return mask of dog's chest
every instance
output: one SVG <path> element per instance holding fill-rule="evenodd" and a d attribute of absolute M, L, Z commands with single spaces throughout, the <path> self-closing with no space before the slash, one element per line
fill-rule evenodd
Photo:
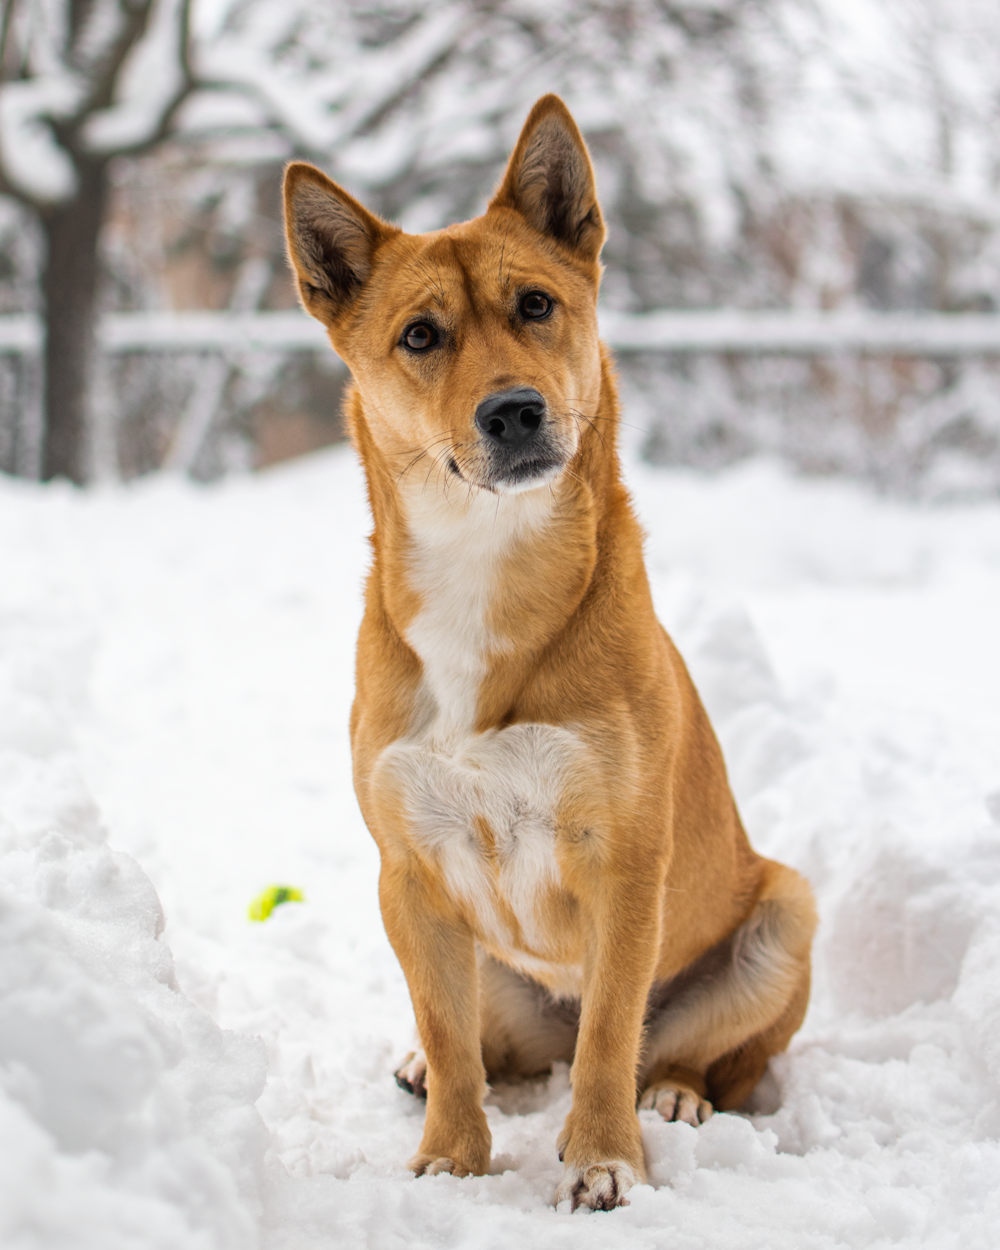
<path fill-rule="evenodd" d="M 490 526 L 480 507 L 472 507 L 467 518 L 455 518 L 426 509 L 414 540 L 409 577 L 421 600 L 420 609 L 406 631 L 406 639 L 420 658 L 423 666 L 420 715 L 433 721 L 426 729 L 438 742 L 454 743 L 470 735 L 475 724 L 478 696 L 490 657 L 506 649 L 491 620 L 497 595 L 501 588 L 505 550 L 509 545 L 509 525 Z"/>
<path fill-rule="evenodd" d="M 493 628 L 496 600 L 503 592 L 503 566 L 518 542 L 524 542 L 545 519 L 545 504 L 522 498 L 475 501 L 459 519 L 433 512 L 417 513 L 412 580 L 421 597 L 421 608 L 405 635 L 424 665 L 417 711 L 408 734 L 385 751 L 378 765 L 384 779 L 399 792 L 408 817 L 409 830 L 418 852 L 436 864 L 449 890 L 473 912 L 484 936 L 505 947 L 513 943 L 537 949 L 542 939 L 539 906 L 549 890 L 559 885 L 556 843 L 560 809 L 583 747 L 571 731 L 551 724 L 520 724 L 476 734 L 475 727 L 479 690 L 489 667 L 511 644 Z"/>
<path fill-rule="evenodd" d="M 401 739 L 381 756 L 383 775 L 399 792 L 408 816 L 409 833 L 418 852 L 436 865 L 452 895 L 467 905 L 484 937 L 498 946 L 540 952 L 545 948 L 544 921 L 539 909 L 549 891 L 561 885 L 556 851 L 561 815 L 574 773 L 582 763 L 583 745 L 570 730 L 547 724 L 521 724 L 472 736 L 446 750 L 429 736 Z"/>

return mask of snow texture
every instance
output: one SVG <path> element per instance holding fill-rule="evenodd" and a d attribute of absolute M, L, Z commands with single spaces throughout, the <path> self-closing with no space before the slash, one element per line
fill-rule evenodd
<path fill-rule="evenodd" d="M 421 1136 L 422 1106 L 396 1088 L 390 1072 L 408 1047 L 413 1024 L 404 981 L 383 933 L 376 901 L 377 855 L 353 801 L 346 728 L 368 527 L 359 470 L 346 449 L 278 470 L 201 489 L 164 476 L 90 494 L 0 481 L 0 1243 L 15 1250 L 69 1247 L 306 1250 L 322 1247 L 740 1248 L 993 1247 L 1000 1208 L 1000 717 L 995 680 L 1000 618 L 1000 504 L 929 508 L 879 500 L 850 485 L 799 481 L 760 460 L 715 476 L 632 467 L 657 606 L 689 662 L 719 730 L 746 822 L 757 847 L 804 870 L 816 888 L 821 912 L 813 1002 L 804 1028 L 765 1079 L 749 1115 L 717 1115 L 698 1130 L 641 1113 L 650 1178 L 614 1213 L 561 1215 L 550 1206 L 560 1171 L 554 1141 L 571 1099 L 565 1067 L 541 1084 L 496 1089 L 487 1099 L 495 1152 L 490 1176 L 412 1178 L 402 1166 Z M 305 889 L 306 903 L 284 905 L 262 926 L 247 921 L 246 904 L 267 883 L 285 881 Z"/>

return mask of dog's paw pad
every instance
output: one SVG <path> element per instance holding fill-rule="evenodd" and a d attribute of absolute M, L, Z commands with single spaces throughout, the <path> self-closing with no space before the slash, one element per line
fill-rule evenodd
<path fill-rule="evenodd" d="M 639 1104 L 640 1109 L 654 1109 L 668 1122 L 677 1121 L 684 1122 L 696 1127 L 708 1120 L 713 1113 L 712 1104 L 699 1096 L 697 1092 L 689 1087 L 675 1082 L 663 1081 L 650 1086 L 644 1093 Z"/>
<path fill-rule="evenodd" d="M 419 1098 L 426 1098 L 427 1093 L 426 1084 L 427 1060 L 422 1049 L 407 1055 L 403 1062 L 394 1074 L 395 1079 L 400 1088 Z"/>
<path fill-rule="evenodd" d="M 582 1167 L 567 1165 L 565 1174 L 556 1194 L 556 1206 L 561 1209 L 573 1211 L 582 1206 L 595 1210 L 610 1210 L 616 1207 L 629 1205 L 626 1193 L 638 1180 L 632 1167 L 623 1161 L 606 1161 Z"/>

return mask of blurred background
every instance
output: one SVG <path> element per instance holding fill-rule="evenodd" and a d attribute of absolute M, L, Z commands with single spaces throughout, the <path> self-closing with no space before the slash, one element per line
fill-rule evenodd
<path fill-rule="evenodd" d="M 649 460 L 711 468 L 766 452 L 808 473 L 854 475 L 889 491 L 933 498 L 1000 491 L 1000 6 L 993 0 L 425 0 L 376 5 L 336 0 L 1 0 L 0 66 L 0 470 L 28 478 L 127 479 L 165 466 L 203 480 L 289 458 L 339 440 L 345 369 L 296 307 L 284 258 L 278 193 L 283 162 L 294 156 L 313 160 L 375 210 L 416 232 L 481 213 L 532 101 L 548 90 L 560 92 L 576 115 L 593 154 L 609 230 L 603 297 L 608 337 L 618 348 L 627 419 Z"/>

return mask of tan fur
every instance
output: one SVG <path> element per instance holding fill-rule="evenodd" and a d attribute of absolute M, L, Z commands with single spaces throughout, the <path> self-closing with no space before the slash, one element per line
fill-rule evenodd
<path fill-rule="evenodd" d="M 423 1050 L 401 1070 L 400 1081 L 427 1091 L 427 1124 L 413 1170 L 481 1174 L 489 1167 L 490 1137 L 481 1103 L 487 1076 L 531 1075 L 572 1057 L 573 1105 L 559 1142 L 567 1170 L 558 1198 L 595 1207 L 615 1206 L 645 1173 L 636 1107 L 637 1092 L 667 1115 L 699 1118 L 709 1105 L 737 1106 L 800 1023 L 805 1010 L 814 912 L 809 886 L 791 870 L 756 856 L 741 827 L 715 736 L 681 659 L 655 617 L 643 562 L 641 533 L 620 478 L 616 450 L 617 400 L 611 361 L 597 339 L 596 304 L 604 229 L 585 146 L 562 102 L 550 95 L 534 106 L 496 196 L 483 217 L 429 235 L 410 236 L 377 219 L 311 165 L 290 165 L 285 190 L 289 248 L 305 307 L 321 320 L 355 378 L 349 409 L 353 439 L 365 467 L 374 522 L 373 559 L 357 653 L 357 693 L 351 725 L 357 795 L 382 857 L 380 897 L 386 930 L 407 976 Z M 478 405 L 513 388 L 535 388 L 545 411 L 528 451 L 507 452 L 475 422 Z M 403 337 L 416 324 L 431 325 L 437 345 L 417 351 Z M 525 313 L 525 293 L 544 292 L 552 313 L 536 322 Z"/>

